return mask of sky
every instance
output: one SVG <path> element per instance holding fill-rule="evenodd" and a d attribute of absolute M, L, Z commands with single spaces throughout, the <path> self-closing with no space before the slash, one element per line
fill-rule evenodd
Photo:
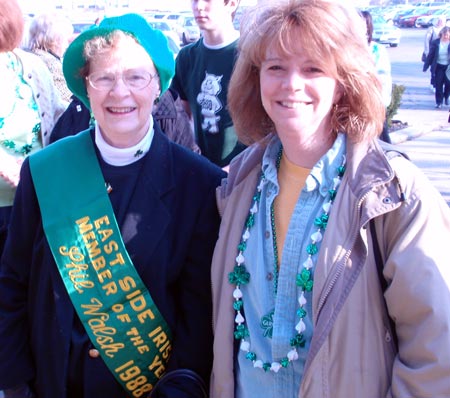
<path fill-rule="evenodd" d="M 69 7 L 74 3 L 82 3 L 91 4 L 108 2 L 112 4 L 134 3 L 140 6 L 144 4 L 147 9 L 161 9 L 161 4 L 164 4 L 164 9 L 176 11 L 181 10 L 190 10 L 190 0 L 18 0 L 25 13 L 33 12 L 34 13 L 46 12 L 55 9 L 55 5 L 62 5 Z M 241 5 L 246 6 L 256 5 L 257 0 L 241 0 Z"/>

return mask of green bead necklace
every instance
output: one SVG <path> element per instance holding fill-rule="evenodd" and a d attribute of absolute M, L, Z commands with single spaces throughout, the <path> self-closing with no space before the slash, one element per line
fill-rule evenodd
<path fill-rule="evenodd" d="M 31 132 L 31 138 L 30 142 L 25 144 L 20 147 L 18 147 L 15 141 L 8 139 L 4 139 L 0 141 L 3 146 L 9 150 L 15 153 L 21 154 L 25 156 L 30 153 L 32 149 L 34 144 L 38 138 L 39 134 L 41 130 L 41 123 L 36 123 Z M 0 132 L 4 122 L 0 117 Z"/>
<path fill-rule="evenodd" d="M 229 283 L 235 286 L 233 293 L 233 308 L 235 312 L 235 323 L 234 338 L 240 341 L 240 349 L 246 353 L 244 357 L 253 362 L 254 367 L 267 371 L 272 371 L 276 373 L 282 368 L 286 368 L 289 363 L 298 359 L 297 348 L 305 346 L 305 338 L 303 333 L 307 327 L 303 320 L 307 314 L 305 307 L 307 301 L 304 295 L 305 292 L 311 292 L 313 288 L 312 269 L 314 265 L 313 256 L 316 256 L 319 250 L 318 245 L 321 241 L 328 222 L 330 210 L 336 196 L 338 188 L 345 171 L 345 156 L 342 165 L 337 168 L 337 176 L 333 180 L 333 187 L 329 191 L 329 200 L 322 206 L 323 214 L 315 219 L 314 224 L 318 229 L 311 235 L 311 242 L 306 248 L 307 258 L 302 264 L 302 268 L 296 277 L 296 284 L 301 290 L 298 300 L 299 308 L 296 312 L 300 319 L 295 327 L 296 333 L 290 341 L 290 349 L 286 355 L 278 361 L 269 362 L 260 360 L 255 352 L 251 351 L 249 331 L 245 323 L 245 319 L 242 313 L 244 308 L 243 297 L 241 286 L 250 283 L 250 275 L 245 266 L 245 259 L 244 254 L 250 234 L 251 229 L 255 223 L 255 216 L 258 211 L 262 190 L 266 182 L 264 172 L 261 173 L 261 177 L 254 196 L 252 205 L 244 225 L 244 231 L 237 249 L 238 253 L 233 271 L 228 274 Z M 278 276 L 278 249 L 276 241 L 276 236 L 274 206 L 273 202 L 270 209 L 274 254 L 274 290 L 276 295 Z M 282 153 L 280 148 L 276 164 L 278 171 Z"/>
<path fill-rule="evenodd" d="M 6 67 L 13 85 L 15 85 L 15 98 L 10 110 L 1 116 L 0 117 L 0 144 L 9 151 L 16 154 L 20 154 L 24 156 L 28 155 L 31 151 L 38 138 L 41 131 L 41 124 L 38 120 L 37 116 L 31 122 L 32 127 L 31 132 L 27 132 L 27 136 L 25 144 L 21 145 L 17 144 L 14 140 L 9 137 L 7 132 L 5 132 L 5 124 L 12 126 L 9 128 L 17 129 L 16 123 L 18 118 L 22 117 L 21 109 L 16 110 L 17 103 L 27 99 L 21 89 L 21 85 L 27 85 L 20 72 L 20 64 L 16 57 L 13 53 L 7 53 L 3 55 L 3 61 L 6 62 Z M 38 109 L 37 105 L 31 97 L 27 103 L 30 110 L 34 112 L 38 115 Z M 13 119 L 10 118 L 15 114 L 20 115 Z M 36 121 L 33 126 L 34 121 Z"/>

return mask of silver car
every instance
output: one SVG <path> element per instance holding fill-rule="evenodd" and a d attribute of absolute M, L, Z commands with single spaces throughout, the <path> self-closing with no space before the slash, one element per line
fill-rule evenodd
<path fill-rule="evenodd" d="M 401 34 L 401 30 L 395 26 L 391 23 L 385 21 L 382 17 L 378 16 L 373 16 L 373 31 L 372 40 L 379 43 L 388 45 L 391 47 L 396 47 L 400 44 Z"/>

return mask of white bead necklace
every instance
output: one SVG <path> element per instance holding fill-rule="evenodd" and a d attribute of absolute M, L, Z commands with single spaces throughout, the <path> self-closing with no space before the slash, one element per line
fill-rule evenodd
<path fill-rule="evenodd" d="M 250 236 L 250 231 L 255 222 L 255 216 L 258 211 L 262 190 L 266 182 L 264 173 L 262 172 L 249 213 L 245 222 L 244 231 L 237 249 L 238 253 L 234 270 L 228 274 L 229 282 L 235 286 L 233 293 L 235 316 L 235 328 L 234 335 L 235 339 L 240 340 L 240 349 L 246 353 L 244 357 L 253 362 L 253 367 L 268 371 L 272 371 L 276 373 L 282 368 L 286 368 L 289 363 L 298 359 L 297 347 L 304 347 L 305 343 L 304 333 L 306 326 L 303 320 L 307 314 L 305 308 L 307 301 L 304 294 L 305 291 L 311 292 L 313 287 L 312 270 L 314 263 L 313 256 L 318 255 L 318 245 L 321 241 L 328 222 L 329 214 L 345 169 L 345 155 L 342 165 L 337 168 L 337 175 L 333 180 L 333 187 L 329 191 L 329 200 L 322 206 L 323 214 L 315 219 L 314 223 L 318 229 L 311 236 L 311 241 L 306 250 L 308 256 L 296 278 L 296 285 L 302 289 L 298 299 L 299 308 L 297 312 L 300 318 L 295 327 L 295 335 L 290 341 L 291 348 L 284 357 L 278 361 L 264 362 L 252 351 L 249 339 L 250 335 L 243 314 L 243 293 L 240 287 L 250 282 L 250 273 L 246 270 L 244 253 Z M 276 232 L 274 226 L 274 216 L 272 203 L 271 210 L 272 231 L 274 238 L 275 268 L 278 268 L 278 250 L 276 246 Z M 277 160 L 277 169 L 278 171 L 282 151 L 280 150 Z"/>

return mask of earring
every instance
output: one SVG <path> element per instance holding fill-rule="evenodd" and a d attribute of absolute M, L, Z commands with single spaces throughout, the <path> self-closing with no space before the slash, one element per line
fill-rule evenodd
<path fill-rule="evenodd" d="M 154 105 L 157 105 L 160 101 L 160 96 L 157 96 L 154 101 Z"/>

